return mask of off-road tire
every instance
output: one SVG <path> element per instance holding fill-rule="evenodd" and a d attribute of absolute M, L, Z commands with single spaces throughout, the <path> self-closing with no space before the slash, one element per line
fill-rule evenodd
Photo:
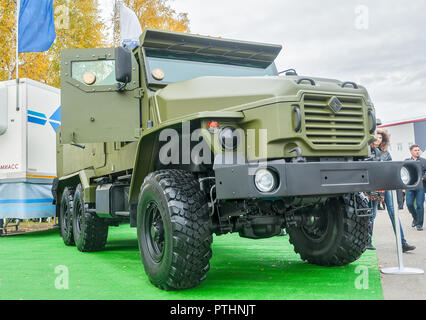
<path fill-rule="evenodd" d="M 73 207 L 73 231 L 75 244 L 79 251 L 86 252 L 91 252 L 103 250 L 107 241 L 108 231 L 108 224 L 94 213 L 87 212 L 87 208 L 84 199 L 83 189 L 80 183 L 76 189 L 74 196 Z"/>
<path fill-rule="evenodd" d="M 70 246 L 75 245 L 72 224 L 73 226 L 72 220 L 74 189 L 70 187 L 65 187 L 62 193 L 61 198 L 59 212 L 60 234 L 63 240 L 65 245 Z"/>
<path fill-rule="evenodd" d="M 355 207 L 354 198 L 357 203 L 357 208 L 369 208 L 369 203 L 368 198 L 361 193 L 356 193 L 355 197 L 348 195 L 341 197 L 329 199 L 324 207 L 324 215 L 328 220 L 327 222 L 330 227 L 325 234 L 324 238 L 317 242 L 313 241 L 306 234 L 301 227 L 291 227 L 287 229 L 289 235 L 290 243 L 293 244 L 295 252 L 301 256 L 301 259 L 313 264 L 324 266 L 339 266 L 346 265 L 357 260 L 364 252 L 367 246 L 370 242 L 370 220 L 369 216 L 362 217 L 355 213 Z M 369 214 L 365 211 L 361 214 Z"/>
<path fill-rule="evenodd" d="M 209 261 L 212 255 L 211 251 L 212 235 L 206 194 L 200 190 L 199 182 L 192 173 L 180 170 L 159 170 L 148 175 L 141 186 L 137 211 L 137 228 L 139 247 L 143 265 L 151 283 L 163 290 L 176 290 L 185 289 L 197 286 L 206 278 L 206 274 L 210 267 Z M 153 229 L 158 231 L 153 237 L 152 233 Z"/>

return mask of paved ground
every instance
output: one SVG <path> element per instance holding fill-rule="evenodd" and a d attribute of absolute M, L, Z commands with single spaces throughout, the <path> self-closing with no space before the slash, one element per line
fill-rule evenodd
<path fill-rule="evenodd" d="M 387 275 L 381 274 L 381 279 L 384 298 L 388 300 L 396 299 L 401 300 L 409 300 L 426 299 L 426 275 Z M 395 238 L 390 220 L 386 211 L 379 209 L 375 222 L 374 233 L 375 243 L 380 268 L 389 267 L 397 267 L 398 263 Z M 401 210 L 399 212 L 405 237 L 408 243 L 417 246 L 416 250 L 403 254 L 404 266 L 409 267 L 420 268 L 426 270 L 426 228 L 423 232 L 411 227 L 412 218 L 407 209 Z"/>

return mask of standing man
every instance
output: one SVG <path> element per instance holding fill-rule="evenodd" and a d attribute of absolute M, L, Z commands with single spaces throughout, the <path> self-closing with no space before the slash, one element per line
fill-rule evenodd
<path fill-rule="evenodd" d="M 424 185 L 426 181 L 426 159 L 420 157 L 420 148 L 418 144 L 413 144 L 410 148 L 411 158 L 405 159 L 407 160 L 420 161 L 422 168 L 422 178 L 423 184 L 420 185 L 419 189 L 406 191 L 406 202 L 408 209 L 411 214 L 413 218 L 412 227 L 416 227 L 418 231 L 423 230 L 424 212 L 424 202 L 425 200 Z M 413 206 L 416 200 L 416 208 Z"/>
<path fill-rule="evenodd" d="M 396 190 L 397 194 L 397 198 L 398 206 L 399 210 L 403 210 L 404 208 L 404 196 L 403 191 L 402 189 L 398 189 Z"/>

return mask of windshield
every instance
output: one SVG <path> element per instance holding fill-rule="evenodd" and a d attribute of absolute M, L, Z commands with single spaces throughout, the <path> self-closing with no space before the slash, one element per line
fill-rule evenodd
<path fill-rule="evenodd" d="M 248 66 L 233 65 L 220 63 L 203 62 L 171 59 L 155 57 L 147 57 L 148 68 L 149 72 L 149 82 L 154 83 L 171 83 L 195 78 L 203 76 L 223 76 L 236 77 L 259 76 L 274 76 L 278 74 L 273 63 L 267 68 L 263 68 Z M 163 71 L 164 75 L 164 79 L 160 81 L 153 78 L 152 73 L 154 69 L 159 69 Z"/>

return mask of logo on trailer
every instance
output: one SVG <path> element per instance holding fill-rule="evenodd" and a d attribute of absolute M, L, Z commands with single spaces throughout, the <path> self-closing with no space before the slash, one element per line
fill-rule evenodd
<path fill-rule="evenodd" d="M 44 126 L 48 121 L 49 123 L 56 133 L 57 129 L 61 124 L 61 107 L 59 106 L 53 114 L 52 114 L 49 119 L 45 114 L 37 112 L 32 110 L 28 110 L 28 122 L 29 122 Z"/>

